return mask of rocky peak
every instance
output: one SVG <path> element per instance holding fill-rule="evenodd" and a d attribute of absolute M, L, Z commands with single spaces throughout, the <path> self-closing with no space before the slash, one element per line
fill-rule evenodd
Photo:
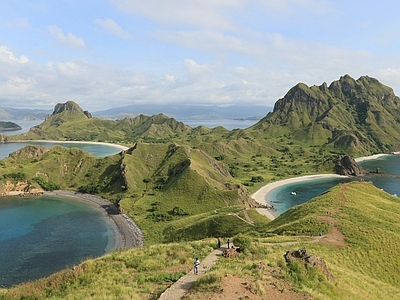
<path fill-rule="evenodd" d="M 52 114 L 52 116 L 59 114 L 65 111 L 73 111 L 82 113 L 88 118 L 92 118 L 92 115 L 87 111 L 83 111 L 83 110 L 78 104 L 73 101 L 68 101 L 65 103 L 59 103 L 56 105 Z"/>

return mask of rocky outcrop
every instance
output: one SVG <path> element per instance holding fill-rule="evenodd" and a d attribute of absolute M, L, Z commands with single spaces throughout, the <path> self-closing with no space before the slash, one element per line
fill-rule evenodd
<path fill-rule="evenodd" d="M 15 182 L 7 180 L 5 183 L 0 184 L 0 196 L 13 196 L 17 195 L 21 196 L 32 195 L 39 195 L 43 194 L 44 190 L 40 188 L 36 187 L 30 184 L 26 181 L 19 181 Z"/>
<path fill-rule="evenodd" d="M 230 249 L 225 249 L 222 254 L 223 257 L 228 258 L 233 257 L 237 257 L 238 255 L 238 251 L 235 250 L 237 249 L 232 248 Z"/>
<path fill-rule="evenodd" d="M 363 175 L 367 173 L 352 157 L 348 156 L 339 156 L 335 162 L 334 171 L 336 174 L 348 176 L 358 176 Z"/>
<path fill-rule="evenodd" d="M 59 114 L 65 111 L 73 111 L 82 113 L 88 118 L 92 118 L 92 115 L 87 111 L 83 111 L 83 110 L 78 104 L 73 101 L 68 101 L 65 103 L 59 103 L 56 105 L 52 114 L 52 116 Z"/>
<path fill-rule="evenodd" d="M 291 250 L 287 251 L 284 255 L 285 260 L 287 264 L 291 264 L 294 261 L 304 261 L 305 264 L 309 266 L 316 266 L 320 268 L 321 270 L 325 275 L 327 279 L 331 279 L 334 277 L 333 276 L 328 269 L 324 259 L 318 256 L 312 255 L 304 248 L 300 248 L 302 249 L 295 250 Z"/>

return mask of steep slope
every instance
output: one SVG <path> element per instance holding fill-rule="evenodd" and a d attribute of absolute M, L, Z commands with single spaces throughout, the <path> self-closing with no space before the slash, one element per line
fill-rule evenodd
<path fill-rule="evenodd" d="M 120 207 L 135 218 L 148 240 L 171 240 L 175 239 L 174 233 L 170 230 L 165 231 L 167 227 L 177 224 L 182 228 L 205 219 L 220 217 L 216 210 L 227 209 L 222 215 L 226 215 L 231 210 L 235 211 L 255 205 L 245 189 L 231 176 L 227 167 L 200 150 L 174 144 L 164 145 L 158 144 L 154 145 L 140 143 L 123 154 L 123 174 L 127 189 L 126 195 L 120 202 Z M 188 235 L 183 235 L 185 239 L 194 239 Z M 214 225 L 220 224 L 219 220 L 215 219 Z M 203 231 L 203 237 L 209 236 L 207 232 Z"/>
<path fill-rule="evenodd" d="M 23 179 L 28 187 L 32 183 L 31 189 L 39 186 L 45 189 L 65 189 L 101 195 L 119 205 L 121 210 L 127 212 L 134 217 L 138 224 L 146 234 L 147 242 L 153 242 L 167 239 L 162 232 L 173 222 L 195 217 L 198 223 L 201 219 L 221 216 L 214 211 L 222 208 L 226 210 L 220 213 L 224 216 L 229 212 L 241 210 L 245 207 L 253 207 L 256 203 L 249 196 L 248 192 L 231 176 L 226 166 L 200 150 L 174 144 L 152 144 L 138 143 L 129 149 L 118 154 L 102 158 L 95 158 L 87 152 L 76 148 L 67 148 L 56 146 L 49 148 L 41 146 L 27 146 L 13 153 L 2 161 L 2 166 L 0 170 L 0 186 L 7 181 L 14 181 L 6 184 L 16 184 Z M 202 237 L 208 237 L 211 232 L 203 232 Z M 217 224 L 221 221 L 216 217 L 213 224 Z M 246 230 L 244 226 L 237 226 L 241 230 Z M 167 238 L 173 238 L 170 233 Z M 192 239 L 183 235 L 185 239 Z"/>
<path fill-rule="evenodd" d="M 392 89 L 382 84 L 377 80 L 364 75 L 357 80 L 346 75 L 331 83 L 329 87 L 325 83 L 320 86 L 309 87 L 301 83 L 290 89 L 286 95 L 275 103 L 274 110 L 248 130 L 252 132 L 262 131 L 272 137 L 285 136 L 305 144 L 316 146 L 322 146 L 356 154 L 362 154 L 378 152 L 385 152 L 398 150 L 400 146 L 400 99 L 394 93 Z"/>
<path fill-rule="evenodd" d="M 335 279 L 336 286 L 334 299 L 364 299 L 369 297 L 373 299 L 392 299 L 400 289 L 400 259 L 392 255 L 397 252 L 400 246 L 400 199 L 375 187 L 371 182 L 352 182 L 338 185 L 321 195 L 304 204 L 292 208 L 267 225 L 264 230 L 270 233 L 305 236 L 314 236 L 314 243 L 307 245 L 307 249 L 315 249 L 326 261 Z M 369 294 L 373 290 L 375 295 Z M 381 294 L 384 289 L 386 294 Z"/>

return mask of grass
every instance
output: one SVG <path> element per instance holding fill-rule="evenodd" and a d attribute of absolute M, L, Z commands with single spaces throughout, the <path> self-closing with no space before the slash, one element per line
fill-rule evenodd
<path fill-rule="evenodd" d="M 61 188 L 74 190 L 84 188 L 118 203 L 121 210 L 133 217 L 145 234 L 147 248 L 115 253 L 100 259 L 88 261 L 72 270 L 66 270 L 51 277 L 10 290 L 1 290 L 0 294 L 15 295 L 29 299 L 31 291 L 33 297 L 105 299 L 111 298 L 132 299 L 155 298 L 171 280 L 178 278 L 192 262 L 184 258 L 199 254 L 204 256 L 218 236 L 229 237 L 241 233 L 252 234 L 254 247 L 250 247 L 237 259 L 220 262 L 201 285 L 217 286 L 222 275 L 228 270 L 239 276 L 243 273 L 256 278 L 258 290 L 262 294 L 264 280 L 271 276 L 257 268 L 259 262 L 279 269 L 279 276 L 292 283 L 297 289 L 305 291 L 321 299 L 357 299 L 357 295 L 389 298 L 399 292 L 399 260 L 394 254 L 399 250 L 399 200 L 364 183 L 340 185 L 313 200 L 292 209 L 270 223 L 253 210 L 242 211 L 244 207 L 252 204 L 247 196 L 267 182 L 300 175 L 332 171 L 332 158 L 341 153 L 365 154 L 390 148 L 390 139 L 380 148 L 373 145 L 361 145 L 359 149 L 351 146 L 346 148 L 347 141 L 355 141 L 355 129 L 348 126 L 354 121 L 353 114 L 356 108 L 337 105 L 323 120 L 343 130 L 336 136 L 312 121 L 313 116 L 303 113 L 298 115 L 294 112 L 285 120 L 292 128 L 267 122 L 261 122 L 247 130 L 226 131 L 222 128 L 208 129 L 204 128 L 192 129 L 162 115 L 113 121 L 68 114 L 51 117 L 34 132 L 10 138 L 80 140 L 114 142 L 136 146 L 124 154 L 97 159 L 77 149 L 67 150 L 57 146 L 41 156 L 32 157 L 30 151 L 4 159 L 0 168 L 0 175 L 24 173 L 29 184 L 38 175 Z M 299 265 L 286 266 L 281 260 L 286 248 L 278 243 L 294 241 L 325 258 L 329 267 L 336 276 L 333 282 L 323 281 L 317 271 Z M 329 233 L 333 224 L 320 218 L 333 216 L 337 227 L 344 235 L 346 246 L 339 248 L 309 242 L 310 236 Z M 301 85 L 300 90 L 313 98 L 319 95 L 320 90 Z M 280 114 L 270 114 L 269 121 L 279 120 Z M 188 242 L 213 236 L 213 241 Z M 346 122 L 338 122 L 336 114 L 343 114 Z M 308 127 L 296 128 L 302 122 L 311 122 Z M 173 240 L 179 244 L 159 245 Z M 392 135 L 397 137 L 398 131 L 393 129 Z M 197 245 L 206 245 L 203 252 Z M 332 144 L 324 144 L 326 139 L 330 139 Z M 367 119 L 375 127 L 377 122 Z M 375 93 L 380 86 L 373 85 Z M 109 289 L 103 287 L 113 283 Z M 165 262 L 172 260 L 171 266 Z M 379 287 L 385 289 L 380 294 Z"/>
<path fill-rule="evenodd" d="M 58 299 L 157 299 L 161 292 L 169 285 L 191 270 L 192 264 L 195 257 L 204 258 L 211 250 L 211 240 L 203 240 L 205 241 L 176 244 L 164 244 L 112 253 L 98 259 L 89 260 L 71 269 L 64 270 L 46 278 L 17 286 L 8 290 L 0 291 L 0 299 L 43 299 L 47 298 Z"/>
<path fill-rule="evenodd" d="M 319 299 L 396 299 L 400 292 L 400 258 L 396 254 L 400 246 L 400 233 L 398 220 L 400 216 L 400 200 L 376 188 L 371 183 L 361 182 L 353 182 L 338 185 L 327 192 L 308 202 L 290 210 L 276 219 L 264 225 L 254 238 L 254 228 L 247 235 L 243 233 L 231 239 L 247 244 L 237 258 L 224 259 L 220 258 L 215 266 L 197 281 L 193 295 L 200 295 L 205 291 L 218 291 L 221 280 L 227 274 L 245 278 L 251 281 L 256 293 L 262 296 L 272 280 L 280 288 L 288 284 L 297 291 L 309 294 Z M 202 260 L 216 245 L 216 238 L 199 241 L 162 244 L 112 253 L 98 259 L 89 260 L 69 270 L 65 270 L 43 279 L 17 286 L 7 290 L 0 290 L 0 299 L 33 299 L 37 298 L 68 299 L 155 299 L 170 284 L 191 269 L 193 258 L 198 256 Z M 330 217 L 335 219 L 335 224 L 344 235 L 346 244 L 340 246 L 318 242 L 312 242 L 310 236 L 304 235 L 304 227 L 313 232 L 320 229 L 319 217 L 327 217 L 326 211 L 331 211 Z M 328 279 L 319 267 L 309 267 L 300 262 L 286 264 L 282 255 L 289 249 L 298 249 L 305 246 L 308 252 L 323 258 L 333 278 Z M 290 235 L 275 234 L 285 227 L 291 228 Z M 297 242 L 287 246 L 286 242 Z M 311 222 L 312 217 L 319 221 Z"/>

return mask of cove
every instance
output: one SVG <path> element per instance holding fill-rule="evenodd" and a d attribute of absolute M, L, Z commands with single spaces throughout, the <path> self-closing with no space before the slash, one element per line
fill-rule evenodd
<path fill-rule="evenodd" d="M 361 178 L 350 178 L 326 178 L 286 184 L 274 189 L 269 193 L 267 195 L 265 200 L 269 205 L 273 205 L 274 209 L 270 212 L 276 217 L 277 217 L 295 205 L 300 205 L 325 192 L 337 184 L 344 182 L 349 182 L 354 180 L 358 180 Z M 370 181 L 378 188 L 382 189 L 392 195 L 400 196 L 400 155 L 387 155 L 375 159 L 365 160 L 358 163 L 367 171 L 374 171 L 379 167 L 382 173 L 380 176 L 373 175 L 366 175 L 362 177 L 364 181 Z M 295 191 L 295 195 L 291 193 Z"/>
<path fill-rule="evenodd" d="M 6 158 L 9 154 L 29 145 L 36 145 L 48 147 L 59 145 L 67 148 L 71 148 L 75 147 L 89 152 L 94 156 L 99 157 L 103 157 L 115 154 L 121 152 L 121 148 L 117 145 L 96 143 L 84 142 L 68 142 L 46 141 L 24 141 L 22 142 L 8 142 L 0 143 L 0 159 Z"/>
<path fill-rule="evenodd" d="M 91 206 L 76 200 L 49 196 L 19 198 L 17 197 L 0 197 L 0 286 L 8 287 L 23 282 L 47 276 L 62 269 L 70 267 L 79 263 L 88 258 L 98 257 L 114 249 L 116 244 L 115 232 L 111 222 L 104 211 L 95 209 Z"/>

